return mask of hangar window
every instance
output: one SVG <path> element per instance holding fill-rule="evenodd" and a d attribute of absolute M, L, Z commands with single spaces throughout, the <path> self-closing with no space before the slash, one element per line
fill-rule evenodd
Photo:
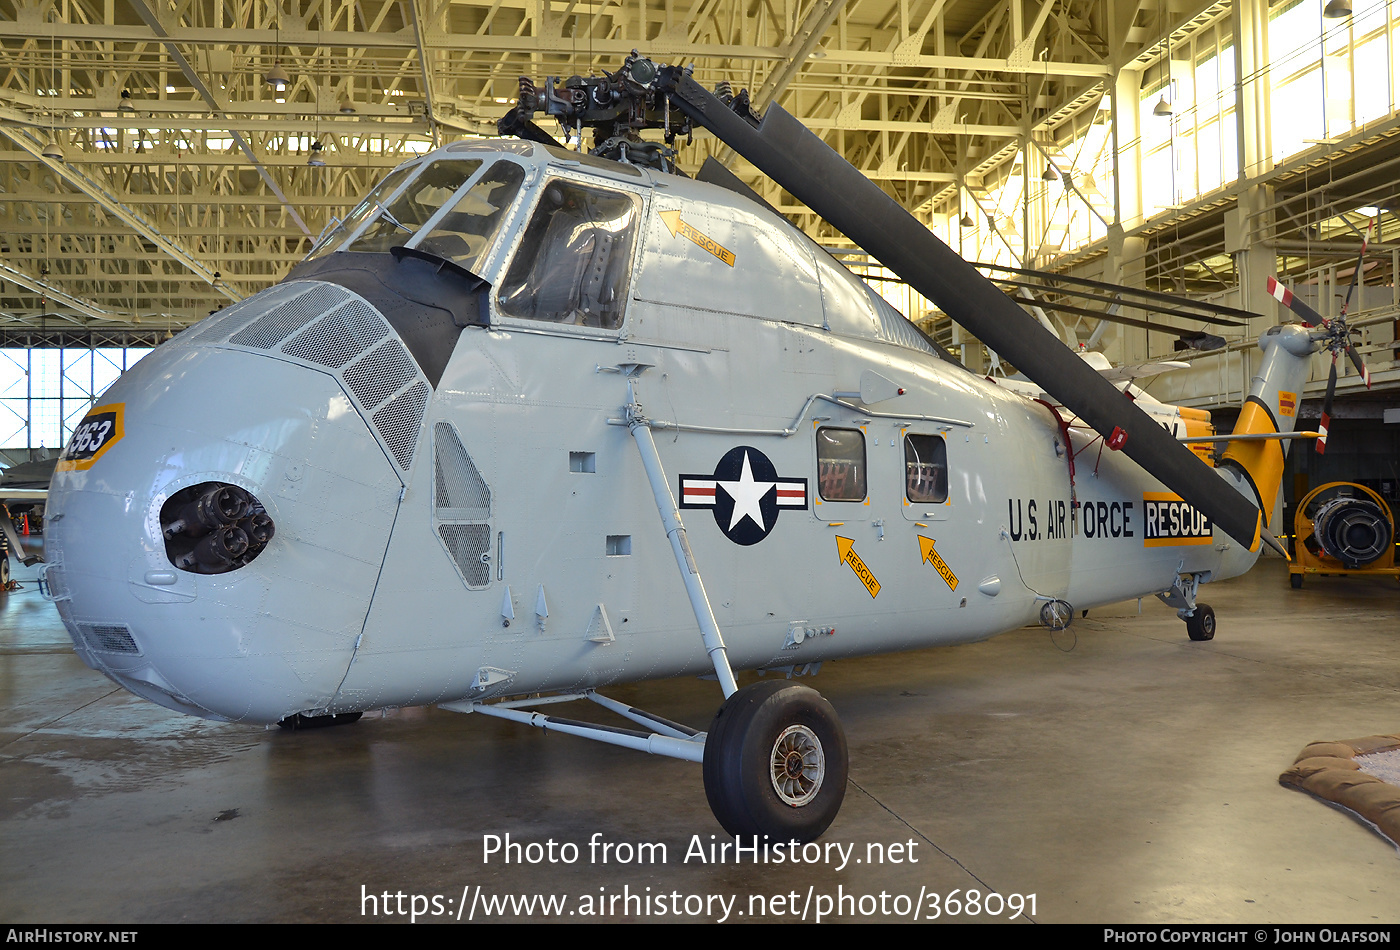
<path fill-rule="evenodd" d="M 555 180 L 546 186 L 505 279 L 499 297 L 499 307 L 504 316 L 615 330 L 622 325 L 641 201 L 636 195 L 582 185 L 571 181 Z"/>
<path fill-rule="evenodd" d="M 923 503 L 941 503 L 946 501 L 948 496 L 948 479 L 946 445 L 940 436 L 910 434 L 905 436 L 904 445 L 906 480 L 906 496 L 909 501 Z"/>
<path fill-rule="evenodd" d="M 864 435 L 860 430 L 823 427 L 817 430 L 818 487 L 821 498 L 826 501 L 862 501 L 866 496 L 866 464 Z"/>

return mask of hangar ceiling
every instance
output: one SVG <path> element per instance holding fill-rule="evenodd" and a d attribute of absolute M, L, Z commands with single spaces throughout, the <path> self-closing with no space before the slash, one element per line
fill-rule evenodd
<path fill-rule="evenodd" d="M 163 336 L 281 278 L 333 217 L 342 216 L 385 170 L 438 142 L 491 133 L 524 74 L 536 79 L 611 69 L 634 47 L 659 60 L 693 62 L 700 81 L 750 89 L 760 107 L 778 100 L 903 203 L 917 209 L 1035 140 L 1052 141 L 1063 122 L 1097 106 L 1118 67 L 1160 59 L 1167 23 L 1178 38 L 1219 17 L 1225 6 L 1130 0 L 364 0 L 0 0 L 0 329 L 61 329 L 77 335 L 132 331 Z M 693 169 L 712 150 L 731 160 L 713 141 L 699 136 L 682 162 Z M 277 66 L 290 83 L 280 95 L 264 79 Z M 757 175 L 738 162 L 734 170 L 757 185 Z M 326 165 L 308 166 L 314 142 Z"/>

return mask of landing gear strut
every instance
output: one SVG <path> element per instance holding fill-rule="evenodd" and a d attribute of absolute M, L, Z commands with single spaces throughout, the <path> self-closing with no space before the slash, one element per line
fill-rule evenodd
<path fill-rule="evenodd" d="M 847 743 L 834 710 L 814 689 L 779 681 L 762 682 L 739 689 L 668 483 L 630 372 L 626 408 L 628 426 L 641 457 L 706 649 L 725 697 L 705 739 L 702 767 L 706 796 L 719 823 L 733 835 L 765 834 L 779 840 L 811 841 L 822 834 L 835 818 L 844 797 L 848 766 Z"/>
<path fill-rule="evenodd" d="M 1196 598 L 1199 585 L 1211 579 L 1211 571 L 1191 574 L 1179 574 L 1173 587 L 1155 594 L 1162 602 L 1176 609 L 1179 617 L 1186 623 L 1188 636 L 1192 641 L 1202 642 L 1213 640 L 1216 630 L 1216 619 L 1213 609 L 1207 604 L 1197 603 Z"/>

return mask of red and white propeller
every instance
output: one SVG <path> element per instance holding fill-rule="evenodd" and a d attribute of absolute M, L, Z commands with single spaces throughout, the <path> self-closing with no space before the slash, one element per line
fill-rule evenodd
<path fill-rule="evenodd" d="M 1268 278 L 1268 292 L 1300 317 L 1308 328 L 1316 328 L 1312 336 L 1332 353 L 1331 367 L 1318 430 L 1321 434 L 1315 443 L 1316 452 L 1324 454 L 1337 379 L 1337 360 L 1344 351 L 1361 376 L 1368 389 L 1371 385 L 1370 374 L 1352 340 L 1353 331 L 1346 325 L 1346 314 L 1361 272 L 1365 254 L 1376 221 L 1372 218 L 1353 272 L 1347 294 L 1338 316 L 1328 320 L 1272 277 Z"/>

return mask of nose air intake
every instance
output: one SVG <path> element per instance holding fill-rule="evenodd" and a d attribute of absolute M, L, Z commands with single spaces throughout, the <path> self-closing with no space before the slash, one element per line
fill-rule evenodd
<path fill-rule="evenodd" d="M 167 556 L 172 564 L 182 570 L 202 574 L 220 574 L 235 570 L 253 561 L 264 549 L 275 533 L 275 525 L 262 504 L 255 496 L 240 487 L 222 482 L 206 482 L 175 492 L 161 508 L 161 523 Z"/>

